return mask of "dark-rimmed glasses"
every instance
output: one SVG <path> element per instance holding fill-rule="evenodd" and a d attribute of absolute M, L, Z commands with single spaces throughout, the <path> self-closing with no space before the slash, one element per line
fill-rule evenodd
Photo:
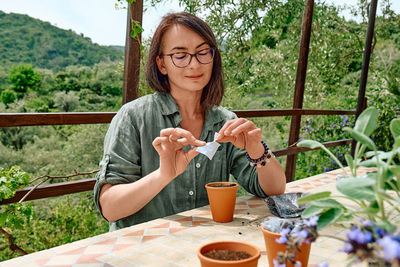
<path fill-rule="evenodd" d="M 186 52 L 178 52 L 169 54 L 161 55 L 164 56 L 170 56 L 172 61 L 175 66 L 179 68 L 183 68 L 189 65 L 190 64 L 193 57 L 194 56 L 200 64 L 208 64 L 212 62 L 214 56 L 215 50 L 213 47 L 209 47 L 211 48 L 203 49 L 193 54 Z"/>

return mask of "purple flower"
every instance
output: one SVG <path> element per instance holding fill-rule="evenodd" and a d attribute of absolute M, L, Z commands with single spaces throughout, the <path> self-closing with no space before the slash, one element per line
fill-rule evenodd
<path fill-rule="evenodd" d="M 307 239 L 305 238 L 307 238 L 309 233 L 307 232 L 309 231 L 302 229 L 304 230 L 298 231 L 292 234 L 297 238 Z"/>
<path fill-rule="evenodd" d="M 286 264 L 282 263 L 284 264 L 280 264 L 278 260 L 277 259 L 273 259 L 273 261 L 274 267 L 286 267 Z"/>
<path fill-rule="evenodd" d="M 390 262 L 395 259 L 400 259 L 400 243 L 389 236 L 386 236 L 381 239 L 377 240 L 377 242 L 383 249 L 383 255 L 384 259 L 388 262 Z"/>
<path fill-rule="evenodd" d="M 324 263 L 318 264 L 317 267 L 329 267 L 329 264 L 325 262 Z"/>
<path fill-rule="evenodd" d="M 358 244 L 362 245 L 363 244 L 368 243 L 373 241 L 373 237 L 371 232 L 367 231 L 365 231 L 365 232 L 357 228 L 354 228 L 354 229 L 346 234 L 346 235 L 349 240 L 350 241 L 354 241 Z"/>
<path fill-rule="evenodd" d="M 281 231 L 281 237 L 278 239 L 276 239 L 276 242 L 282 244 L 286 244 L 286 243 L 288 240 L 288 235 L 291 230 L 290 228 L 283 228 Z"/>
<path fill-rule="evenodd" d="M 364 227 L 376 227 L 376 226 L 373 222 L 369 220 L 365 220 L 365 221 L 361 218 L 359 218 L 359 220 L 362 224 Z"/>
<path fill-rule="evenodd" d="M 352 246 L 349 242 L 345 242 L 344 245 L 343 249 L 339 250 L 342 251 L 348 254 L 352 253 L 354 250 L 353 244 Z"/>
<path fill-rule="evenodd" d="M 309 219 L 304 221 L 305 225 L 309 227 L 315 227 L 317 224 L 319 218 L 318 216 L 314 216 Z"/>

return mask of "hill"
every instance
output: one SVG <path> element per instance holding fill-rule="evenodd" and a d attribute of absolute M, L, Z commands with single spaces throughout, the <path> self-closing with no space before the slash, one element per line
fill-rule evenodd
<path fill-rule="evenodd" d="M 19 63 L 25 63 L 30 64 L 36 67 L 50 69 L 54 71 L 58 71 L 70 65 L 77 65 L 92 66 L 101 61 L 109 61 L 122 60 L 124 55 L 123 49 L 109 46 L 101 46 L 92 42 L 90 38 L 77 34 L 71 30 L 64 30 L 56 27 L 46 22 L 24 15 L 12 13 L 5 13 L 0 10 L 0 66 L 7 68 L 12 65 Z"/>

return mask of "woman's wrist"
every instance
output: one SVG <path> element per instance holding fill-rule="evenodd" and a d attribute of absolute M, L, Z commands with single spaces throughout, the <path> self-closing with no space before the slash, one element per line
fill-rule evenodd
<path fill-rule="evenodd" d="M 248 145 L 246 149 L 247 152 L 250 157 L 250 158 L 254 159 L 258 159 L 258 158 L 262 157 L 265 151 L 264 145 L 263 145 L 262 141 L 259 141 L 252 145 Z"/>

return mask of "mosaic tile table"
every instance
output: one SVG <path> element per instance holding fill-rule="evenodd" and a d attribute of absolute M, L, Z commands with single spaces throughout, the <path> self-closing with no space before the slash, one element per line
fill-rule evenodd
<path fill-rule="evenodd" d="M 202 207 L 116 231 L 107 233 L 46 250 L 41 251 L 0 263 L 0 267 L 41 267 L 62 266 L 79 267 L 83 266 L 90 267 L 131 267 L 136 266 L 179 267 L 201 266 L 197 256 L 197 249 L 203 244 L 214 241 L 227 240 L 235 240 L 249 242 L 261 248 L 261 256 L 258 266 L 268 266 L 264 241 L 259 225 L 266 217 L 272 215 L 262 199 L 251 196 L 246 196 L 237 198 L 234 219 L 231 223 L 213 223 L 209 206 Z M 324 262 L 328 262 L 332 266 L 345 266 L 346 254 L 338 251 L 343 245 L 335 240 L 320 237 L 317 242 L 312 245 L 309 266 Z M 335 182 L 337 175 L 342 173 L 340 169 L 321 174 L 287 184 L 287 192 L 310 192 L 330 190 L 335 191 Z M 330 227 L 326 231 L 330 234 L 340 235 L 344 234 L 342 229 Z M 365 173 L 370 169 L 360 169 L 360 174 Z"/>

